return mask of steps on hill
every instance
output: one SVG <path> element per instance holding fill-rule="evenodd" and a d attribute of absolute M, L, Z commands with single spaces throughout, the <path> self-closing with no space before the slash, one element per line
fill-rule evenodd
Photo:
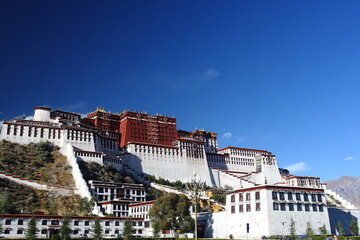
<path fill-rule="evenodd" d="M 335 192 L 329 189 L 326 189 L 325 187 L 324 191 L 327 197 L 327 200 L 332 203 L 336 205 L 336 206 L 340 208 L 351 209 L 357 209 L 357 207 L 345 199 Z"/>
<path fill-rule="evenodd" d="M 247 178 L 253 174 L 249 173 L 244 173 L 232 171 L 230 171 L 212 167 L 211 170 L 213 171 L 213 175 L 216 176 L 217 174 L 220 175 L 221 183 L 219 179 L 219 182 L 215 185 L 218 185 L 218 187 L 225 187 L 226 185 L 232 187 L 233 189 L 237 189 L 245 187 L 251 187 L 256 185 L 257 184 L 250 179 Z"/>
<path fill-rule="evenodd" d="M 78 161 L 78 159 L 75 155 L 74 149 L 70 142 L 64 146 L 60 148 L 60 152 L 65 156 L 67 157 L 68 164 L 72 167 L 72 173 L 77 189 L 76 193 L 80 195 L 81 197 L 85 197 L 89 199 L 90 200 L 92 196 L 89 190 L 87 183 L 84 179 L 77 161 Z M 103 216 L 104 216 L 99 205 L 98 205 L 96 201 L 92 212 L 96 215 Z"/>
<path fill-rule="evenodd" d="M 6 179 L 15 182 L 15 183 L 23 185 L 40 190 L 49 191 L 54 191 L 58 193 L 60 195 L 64 195 L 64 196 L 68 195 L 72 195 L 76 189 L 57 185 L 52 185 L 37 181 L 23 178 L 2 172 L 0 172 L 0 178 Z"/>
<path fill-rule="evenodd" d="M 146 179 L 145 179 L 144 175 L 139 173 L 130 167 L 129 168 L 128 164 L 123 164 L 123 170 L 126 174 L 131 176 L 132 178 L 141 183 L 147 186 L 150 186 L 151 184 L 151 182 Z"/>

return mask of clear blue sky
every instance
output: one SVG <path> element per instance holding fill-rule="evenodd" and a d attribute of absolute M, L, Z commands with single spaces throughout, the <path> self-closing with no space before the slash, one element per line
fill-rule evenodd
<path fill-rule="evenodd" d="M 298 175 L 318 176 L 325 180 L 338 178 L 343 175 L 359 176 L 360 162 L 360 112 L 359 107 L 360 81 L 360 1 L 167 1 L 147 1 L 10 1 L 0 1 L 0 76 L 1 84 L 0 107 L 0 120 L 8 120 L 19 115 L 32 115 L 34 106 L 49 106 L 55 109 L 85 113 L 92 111 L 99 105 L 113 112 L 120 112 L 125 109 L 161 113 L 178 118 L 178 129 L 190 130 L 201 128 L 219 133 L 219 146 L 236 146 L 269 150 L 276 155 L 280 167 L 289 167 Z"/>

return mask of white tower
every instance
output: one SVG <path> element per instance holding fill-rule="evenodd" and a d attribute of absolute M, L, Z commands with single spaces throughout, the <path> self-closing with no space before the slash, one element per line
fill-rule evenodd
<path fill-rule="evenodd" d="M 47 122 L 50 121 L 50 114 L 51 108 L 45 107 L 35 107 L 34 110 L 34 120 L 37 121 Z"/>

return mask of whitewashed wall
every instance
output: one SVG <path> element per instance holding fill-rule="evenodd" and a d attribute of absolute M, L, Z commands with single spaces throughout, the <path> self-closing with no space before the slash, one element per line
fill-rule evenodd
<path fill-rule="evenodd" d="M 170 148 L 160 146 L 156 147 L 142 146 L 141 152 L 135 150 L 136 144 L 130 144 L 127 148 L 128 154 L 123 158 L 123 162 L 139 173 L 145 173 L 143 174 L 153 175 L 158 178 L 161 177 L 169 180 L 170 181 L 174 181 L 178 180 L 183 181 L 192 177 L 194 172 L 205 181 L 207 185 L 211 186 L 213 185 L 211 180 L 209 170 L 205 156 L 205 151 L 202 158 L 192 158 L 188 157 L 183 153 L 181 157 L 180 150 L 174 151 Z M 155 151 L 148 148 L 156 148 Z"/>

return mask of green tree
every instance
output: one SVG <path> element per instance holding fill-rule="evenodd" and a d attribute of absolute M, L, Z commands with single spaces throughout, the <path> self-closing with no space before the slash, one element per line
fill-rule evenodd
<path fill-rule="evenodd" d="M 338 233 L 339 231 L 339 236 L 344 236 L 345 235 L 345 231 L 343 226 L 339 220 L 337 223 Z"/>
<path fill-rule="evenodd" d="M 29 220 L 28 225 L 28 229 L 26 231 L 26 239 L 29 240 L 33 240 L 37 239 L 37 234 L 39 230 L 38 229 L 36 225 L 36 221 L 34 217 L 33 217 Z"/>
<path fill-rule="evenodd" d="M 83 214 L 84 215 L 91 215 L 93 209 L 95 205 L 95 197 L 93 196 L 89 201 L 88 198 L 84 197 L 85 198 L 79 198 L 78 203 L 78 212 Z"/>
<path fill-rule="evenodd" d="M 194 232 L 194 220 L 191 218 L 189 210 L 190 206 L 190 202 L 185 195 L 180 195 L 171 193 L 157 199 L 155 203 L 151 209 L 149 213 L 151 223 L 154 228 L 155 225 L 157 229 L 153 230 L 161 230 L 165 229 L 170 230 L 179 230 L 183 232 Z"/>
<path fill-rule="evenodd" d="M 134 232 L 133 226 L 133 222 L 132 218 L 126 218 L 125 222 L 124 223 L 123 234 L 126 240 L 132 239 L 133 237 L 133 230 Z"/>
<path fill-rule="evenodd" d="M 226 194 L 215 194 L 217 195 L 213 195 L 211 198 L 218 202 L 223 203 L 225 204 L 226 202 Z"/>
<path fill-rule="evenodd" d="M 160 231 L 162 230 L 161 228 L 161 224 L 159 222 L 155 222 L 152 224 L 153 232 L 153 238 L 155 239 L 159 239 L 160 235 Z"/>
<path fill-rule="evenodd" d="M 9 199 L 9 196 L 7 192 L 4 192 L 0 193 L 0 214 L 7 214 L 14 213 L 14 207 L 12 203 Z"/>
<path fill-rule="evenodd" d="M 295 222 L 291 216 L 289 228 L 289 234 L 291 239 L 293 240 L 295 239 L 296 231 Z"/>
<path fill-rule="evenodd" d="M 94 220 L 94 224 L 92 230 L 92 236 L 94 240 L 101 240 L 102 238 L 102 229 L 100 223 L 100 221 L 99 217 L 96 217 Z"/>
<path fill-rule="evenodd" d="M 0 223 L 0 234 L 2 234 L 4 230 L 1 222 Z"/>
<path fill-rule="evenodd" d="M 357 221 L 355 218 L 351 218 L 353 219 L 351 220 L 349 229 L 351 233 L 353 236 L 357 236 L 359 231 L 359 229 Z"/>
<path fill-rule="evenodd" d="M 310 238 L 313 234 L 314 236 L 314 231 L 312 227 L 310 222 L 307 222 L 306 233 L 307 237 Z"/>
<path fill-rule="evenodd" d="M 326 225 L 324 223 L 322 227 L 320 227 L 320 230 L 321 234 L 326 235 L 327 233 Z"/>
<path fill-rule="evenodd" d="M 70 234 L 71 236 L 72 230 L 70 227 L 70 221 L 68 216 L 67 216 L 65 217 L 64 217 L 60 231 L 60 238 L 63 240 L 67 240 L 71 239 Z"/>

